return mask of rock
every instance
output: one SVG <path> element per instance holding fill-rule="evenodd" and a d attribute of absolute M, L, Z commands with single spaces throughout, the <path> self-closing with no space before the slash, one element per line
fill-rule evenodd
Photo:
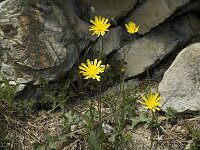
<path fill-rule="evenodd" d="M 19 96 L 17 95 L 22 91 L 23 91 L 26 86 L 25 84 L 18 84 L 18 82 L 13 81 L 9 81 L 9 84 L 12 85 L 17 85 L 15 93 L 15 96 Z"/>
<path fill-rule="evenodd" d="M 51 1 L 62 10 L 65 15 L 69 14 L 67 13 L 72 13 L 76 14 L 77 13 L 76 10 L 77 9 L 76 6 L 76 2 L 75 1 L 77 0 L 49 0 Z"/>
<path fill-rule="evenodd" d="M 81 14 L 80 15 L 84 17 L 82 18 L 87 18 L 88 15 L 89 19 L 88 17 L 89 20 L 92 14 L 93 15 L 92 13 L 94 13 L 99 16 L 100 15 L 109 18 L 119 19 L 124 16 L 134 7 L 137 2 L 137 0 L 79 0 L 78 3 L 80 7 Z M 93 11 L 95 12 L 90 12 Z M 92 9 L 94 10 L 91 10 Z"/>
<path fill-rule="evenodd" d="M 192 1 L 188 4 L 180 8 L 178 12 L 176 12 L 176 15 L 179 15 L 184 14 L 190 12 L 194 12 L 199 15 L 200 15 L 200 1 L 198 0 L 194 0 Z"/>
<path fill-rule="evenodd" d="M 181 126 L 177 126 L 175 129 L 175 132 L 181 132 L 182 127 Z"/>
<path fill-rule="evenodd" d="M 40 79 L 43 78 L 49 81 L 59 80 L 60 78 L 64 76 L 67 71 L 70 70 L 77 60 L 78 53 L 88 45 L 94 38 L 88 30 L 88 24 L 82 21 L 74 14 L 70 13 L 65 17 L 60 9 L 52 3 L 45 1 L 39 1 L 38 3 L 26 4 L 19 0 L 6 0 L 0 3 L 0 73 L 0 78 L 4 77 L 9 80 L 20 81 L 24 83 L 30 83 L 38 84 Z"/>
<path fill-rule="evenodd" d="M 196 43 L 189 46 L 182 50 L 178 55 L 172 64 L 169 68 L 165 73 L 163 78 L 160 84 L 159 85 L 158 89 L 161 95 L 162 101 L 161 99 L 162 111 L 166 111 L 168 107 L 172 107 L 173 108 L 178 112 L 183 112 L 187 110 L 192 111 L 196 111 L 200 109 L 200 73 L 200 43 Z"/>
<path fill-rule="evenodd" d="M 144 34 L 148 32 L 153 28 L 160 24 L 161 23 L 171 15 L 173 14 L 175 10 L 188 3 L 191 0 L 148 0 L 140 7 L 134 11 L 132 15 L 128 18 L 127 18 L 125 22 L 133 21 L 134 22 L 138 25 L 140 25 L 140 29 L 139 32 L 140 34 Z"/>
<path fill-rule="evenodd" d="M 140 39 L 135 40 L 135 42 L 125 46 L 120 49 L 113 55 L 112 60 L 113 58 L 113 63 L 117 63 L 117 60 L 122 60 L 126 62 L 125 67 L 126 72 L 125 74 L 127 78 L 140 74 L 144 72 L 146 68 L 156 64 L 166 56 L 176 50 L 177 47 L 183 45 L 183 44 L 194 36 L 200 33 L 200 22 L 199 18 L 192 14 L 188 14 L 181 17 L 174 22 L 167 22 L 161 26 L 160 26 L 145 36 Z"/>
<path fill-rule="evenodd" d="M 118 27 L 110 29 L 108 33 L 107 32 L 103 38 L 103 53 L 106 55 L 110 54 L 111 52 L 120 48 L 122 44 L 122 31 L 123 31 L 122 27 L 118 26 Z M 100 37 L 96 43 L 95 44 L 93 48 L 92 46 L 92 50 L 95 51 L 99 52 L 99 46 L 101 50 L 101 44 L 102 40 Z"/>
<path fill-rule="evenodd" d="M 102 123 L 102 126 L 104 134 L 111 134 L 114 130 L 114 128 L 108 124 L 106 123 Z"/>
<path fill-rule="evenodd" d="M 181 131 L 179 131 L 183 134 L 186 134 L 186 130 L 185 129 L 181 129 Z"/>

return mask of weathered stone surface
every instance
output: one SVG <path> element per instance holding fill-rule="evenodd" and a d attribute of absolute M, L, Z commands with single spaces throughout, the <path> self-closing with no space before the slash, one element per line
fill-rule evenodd
<path fill-rule="evenodd" d="M 26 82 L 32 82 L 36 84 L 40 78 L 44 78 L 50 81 L 59 79 L 75 64 L 77 57 L 77 53 L 86 47 L 89 42 L 93 39 L 91 35 L 88 30 L 88 24 L 82 21 L 76 16 L 70 13 L 66 19 L 60 10 L 53 4 L 46 1 L 30 5 L 24 5 L 21 0 L 7 0 L 0 3 L 0 73 L 0 78 L 4 77 L 10 80 L 15 80 Z"/>
<path fill-rule="evenodd" d="M 120 50 L 119 48 L 118 52 L 112 57 L 118 60 L 123 59 L 124 57 L 124 61 L 128 63 L 125 65 L 126 73 L 125 75 L 128 77 L 132 77 L 141 73 L 144 72 L 147 67 L 149 67 L 154 64 L 159 62 L 164 57 L 168 54 L 175 50 L 177 46 L 181 45 L 195 35 L 199 34 L 200 32 L 200 22 L 199 18 L 192 14 L 187 15 L 180 17 L 182 18 L 177 19 L 174 23 L 170 22 L 164 24 L 142 38 L 135 41 L 135 42 L 123 47 Z"/>
<path fill-rule="evenodd" d="M 184 6 L 179 9 L 180 10 L 176 12 L 176 15 L 179 15 L 184 14 L 189 12 L 193 12 L 199 15 L 200 15 L 200 1 L 198 0 L 192 0 L 191 2 Z"/>
<path fill-rule="evenodd" d="M 127 18 L 126 22 L 133 21 L 138 25 L 140 25 L 140 28 L 139 33 L 144 34 L 148 32 L 153 28 L 164 21 L 167 18 L 172 14 L 173 14 L 175 10 L 179 8 L 189 2 L 191 0 L 147 0 L 142 6 L 135 10 L 132 15 L 128 18 Z"/>
<path fill-rule="evenodd" d="M 76 10 L 77 9 L 76 6 L 76 0 L 49 0 L 51 1 L 57 6 L 64 11 L 62 12 L 67 15 L 67 13 L 72 13 L 76 14 L 77 13 Z"/>
<path fill-rule="evenodd" d="M 122 40 L 123 38 L 122 36 L 123 28 L 119 26 L 118 27 L 110 29 L 109 32 L 107 32 L 103 38 L 103 53 L 106 55 L 110 54 L 111 52 L 120 48 L 122 44 Z M 92 46 L 92 50 L 94 50 L 98 52 L 100 47 L 101 50 L 102 40 L 100 37 L 96 43 L 95 44 L 93 48 Z"/>
<path fill-rule="evenodd" d="M 166 111 L 167 107 L 171 107 L 175 109 L 176 111 L 181 112 L 188 110 L 200 110 L 200 43 L 196 43 L 187 47 L 180 52 L 173 63 L 165 73 L 163 78 L 158 88 L 162 98 L 161 102 L 163 106 L 162 110 Z"/>
<path fill-rule="evenodd" d="M 85 14 L 89 15 L 88 12 L 91 8 L 92 7 L 94 8 L 95 12 L 96 15 L 100 15 L 106 17 L 118 19 L 123 16 L 134 7 L 137 2 L 137 0 L 79 0 L 81 1 L 77 4 L 80 4 L 81 12 L 82 10 L 82 15 Z"/>

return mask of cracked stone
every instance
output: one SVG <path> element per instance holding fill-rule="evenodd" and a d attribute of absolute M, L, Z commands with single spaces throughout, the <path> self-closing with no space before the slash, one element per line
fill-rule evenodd
<path fill-rule="evenodd" d="M 60 9 L 52 3 L 45 1 L 34 3 L 34 2 L 30 5 L 26 5 L 20 0 L 6 0 L 0 3 L 0 57 L 2 58 L 0 61 L 0 78 L 4 77 L 9 80 L 17 80 L 26 83 L 30 82 L 37 84 L 41 78 L 43 78 L 49 81 L 54 81 L 63 77 L 66 72 L 70 70 L 77 60 L 78 54 L 83 49 L 94 39 L 88 31 L 88 24 L 80 20 L 75 14 L 68 13 L 66 18 Z"/>
<path fill-rule="evenodd" d="M 171 15 L 179 8 L 182 6 L 183 6 L 189 2 L 191 0 L 147 0 L 143 5 L 134 11 L 132 15 L 128 18 L 127 18 L 125 22 L 133 21 L 134 22 L 138 25 L 140 25 L 140 29 L 139 32 L 140 34 L 144 34 L 148 32 L 153 28 L 160 24 L 161 23 Z"/>
<path fill-rule="evenodd" d="M 200 94 L 200 52 L 199 54 L 200 48 L 200 43 L 195 43 L 183 49 L 178 55 L 172 64 L 169 68 L 165 73 L 163 78 L 158 88 L 162 98 L 161 101 L 162 110 L 166 112 L 168 107 L 172 107 L 174 109 L 178 112 L 191 111 L 196 111 L 200 109 L 200 98 L 199 100 Z"/>
<path fill-rule="evenodd" d="M 157 28 L 145 36 L 140 39 L 134 40 L 136 41 L 119 49 L 113 56 L 112 59 L 113 63 L 115 63 L 120 60 L 126 61 L 125 62 L 125 70 L 126 70 L 125 74 L 127 78 L 143 73 L 146 69 L 148 67 L 150 67 L 157 64 L 166 56 L 176 50 L 177 47 L 183 45 L 186 41 L 190 40 L 193 36 L 198 35 L 200 32 L 200 21 L 199 19 L 196 15 L 190 14 L 182 16 L 174 22 L 168 22 Z"/>

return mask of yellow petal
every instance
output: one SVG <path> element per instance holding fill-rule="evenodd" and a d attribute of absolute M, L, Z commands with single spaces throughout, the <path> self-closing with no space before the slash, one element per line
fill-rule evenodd
<path fill-rule="evenodd" d="M 98 20 L 98 17 L 96 15 L 95 17 L 95 22 L 99 21 Z"/>
<path fill-rule="evenodd" d="M 126 23 L 125 26 L 127 30 L 129 27 Z"/>
<path fill-rule="evenodd" d="M 144 102 L 148 101 L 146 97 L 147 96 L 142 96 L 142 99 L 146 101 Z"/>
<path fill-rule="evenodd" d="M 86 70 L 87 69 L 89 68 L 83 63 L 82 62 L 80 67 L 82 68 L 83 66 Z"/>
<path fill-rule="evenodd" d="M 159 93 L 157 91 L 155 94 L 155 98 L 156 100 L 159 95 Z"/>
<path fill-rule="evenodd" d="M 81 66 L 79 66 L 79 69 L 85 71 L 87 71 L 87 69 Z"/>
<path fill-rule="evenodd" d="M 135 30 L 135 32 L 138 32 L 139 29 L 139 25 Z"/>
<path fill-rule="evenodd" d="M 155 109 L 160 110 L 160 108 L 156 107 L 155 108 Z"/>
<path fill-rule="evenodd" d="M 87 59 L 87 63 L 88 67 L 92 65 L 89 59 Z"/>
<path fill-rule="evenodd" d="M 94 62 L 94 66 L 97 66 L 97 59 L 95 59 Z"/>
<path fill-rule="evenodd" d="M 104 22 L 106 25 L 108 21 L 107 17 Z"/>
<path fill-rule="evenodd" d="M 102 21 L 104 24 L 105 19 L 106 18 L 102 17 Z"/>
<path fill-rule="evenodd" d="M 97 64 L 96 66 L 99 68 L 101 64 L 102 61 L 100 60 Z"/>
<path fill-rule="evenodd" d="M 144 102 L 140 102 L 140 104 L 145 105 L 147 104 Z"/>
<path fill-rule="evenodd" d="M 92 20 L 89 21 L 93 24 L 94 24 L 96 23 Z"/>
<path fill-rule="evenodd" d="M 100 81 L 100 76 L 96 76 L 97 81 Z"/>

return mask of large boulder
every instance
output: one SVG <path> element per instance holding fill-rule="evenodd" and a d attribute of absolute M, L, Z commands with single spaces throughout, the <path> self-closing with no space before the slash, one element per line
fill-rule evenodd
<path fill-rule="evenodd" d="M 125 22 L 133 21 L 138 25 L 140 25 L 140 28 L 139 33 L 144 34 L 148 32 L 153 28 L 157 26 L 157 25 L 161 23 L 167 18 L 174 13 L 174 11 L 188 3 L 191 0 L 147 0 L 142 6 L 135 10 L 131 16 L 127 18 Z"/>
<path fill-rule="evenodd" d="M 172 107 L 173 108 L 178 112 L 183 112 L 187 110 L 191 111 L 195 111 L 200 110 L 200 43 L 196 43 L 187 47 L 180 52 L 173 63 L 165 73 L 163 78 L 160 84 L 159 85 L 158 89 L 161 94 L 162 99 L 161 102 L 162 106 L 162 110 L 166 111 L 168 107 Z"/>
<path fill-rule="evenodd" d="M 26 83 L 30 82 L 37 84 L 40 79 L 44 78 L 49 81 L 57 80 L 64 76 L 67 71 L 70 70 L 75 63 L 79 52 L 86 47 L 89 42 L 93 39 L 88 30 L 88 24 L 82 21 L 75 15 L 70 13 L 69 15 L 65 17 L 60 9 L 58 8 L 52 3 L 45 1 L 29 4 L 30 3 L 25 3 L 21 0 L 6 0 L 0 3 L 0 59 L 0 78 L 5 78 L 9 80 L 14 80 L 20 83 Z"/>
<path fill-rule="evenodd" d="M 157 28 L 140 39 L 138 39 L 134 42 L 121 48 L 113 55 L 112 59 L 116 62 L 116 60 L 122 60 L 126 62 L 125 69 L 126 69 L 126 73 L 125 74 L 127 78 L 132 77 L 139 74 L 144 72 L 146 68 L 156 64 L 160 62 L 163 58 L 171 53 L 177 49 L 177 47 L 184 45 L 184 44 L 194 36 L 200 33 L 200 21 L 198 17 L 192 14 L 188 14 L 188 15 L 183 16 L 178 19 L 175 20 L 175 22 L 168 22 Z"/>

